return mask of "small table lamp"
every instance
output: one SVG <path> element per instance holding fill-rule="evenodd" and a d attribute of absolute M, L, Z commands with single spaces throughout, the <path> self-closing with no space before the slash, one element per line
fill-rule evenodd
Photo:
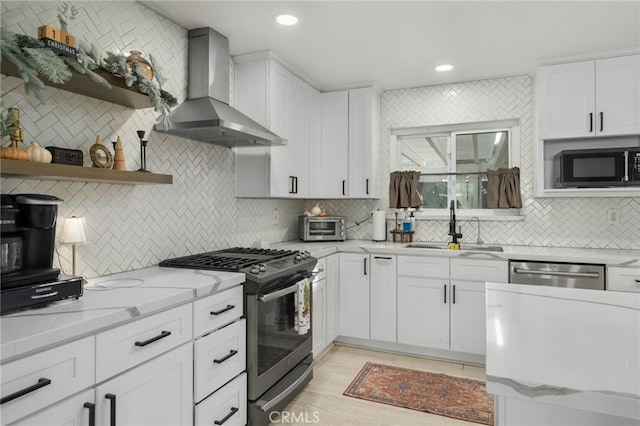
<path fill-rule="evenodd" d="M 84 217 L 77 217 L 73 216 L 65 219 L 65 220 L 62 226 L 60 241 L 63 244 L 72 244 L 72 275 L 76 275 L 76 244 L 83 244 L 88 242 L 86 228 L 86 221 Z"/>

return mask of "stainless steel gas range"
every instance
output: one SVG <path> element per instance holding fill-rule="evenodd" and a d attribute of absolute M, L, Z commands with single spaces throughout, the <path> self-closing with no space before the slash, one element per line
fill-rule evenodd
<path fill-rule="evenodd" d="M 317 260 L 305 252 L 249 248 L 232 248 L 217 251 L 165 260 L 159 266 L 241 272 L 246 274 L 244 312 L 247 322 L 248 424 L 253 426 L 268 425 L 285 406 L 303 389 L 313 376 L 312 334 L 310 319 L 312 304 L 312 293 L 309 280 Z M 305 313 L 309 322 L 303 325 L 299 320 Z M 301 311 L 304 297 L 308 305 L 306 312 Z"/>

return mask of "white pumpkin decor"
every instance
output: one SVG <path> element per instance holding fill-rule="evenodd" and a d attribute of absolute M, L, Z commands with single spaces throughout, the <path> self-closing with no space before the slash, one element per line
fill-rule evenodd
<path fill-rule="evenodd" d="M 52 159 L 52 155 L 49 151 L 41 147 L 36 141 L 32 141 L 30 146 L 25 151 L 28 155 L 28 160 L 33 162 L 46 163 L 51 163 Z"/>

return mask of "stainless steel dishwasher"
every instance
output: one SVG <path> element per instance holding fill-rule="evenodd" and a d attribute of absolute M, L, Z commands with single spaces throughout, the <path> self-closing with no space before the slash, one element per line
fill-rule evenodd
<path fill-rule="evenodd" d="M 553 263 L 534 261 L 509 260 L 509 282 L 517 284 L 544 285 L 558 287 L 564 287 L 605 290 L 605 266 L 597 264 Z"/>

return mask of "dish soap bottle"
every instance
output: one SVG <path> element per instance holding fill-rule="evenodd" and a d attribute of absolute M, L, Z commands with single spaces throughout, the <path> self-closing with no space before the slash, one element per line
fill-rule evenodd
<path fill-rule="evenodd" d="M 410 221 L 410 230 L 415 232 L 416 228 L 416 220 L 414 214 L 414 212 L 411 212 L 409 219 Z"/>

